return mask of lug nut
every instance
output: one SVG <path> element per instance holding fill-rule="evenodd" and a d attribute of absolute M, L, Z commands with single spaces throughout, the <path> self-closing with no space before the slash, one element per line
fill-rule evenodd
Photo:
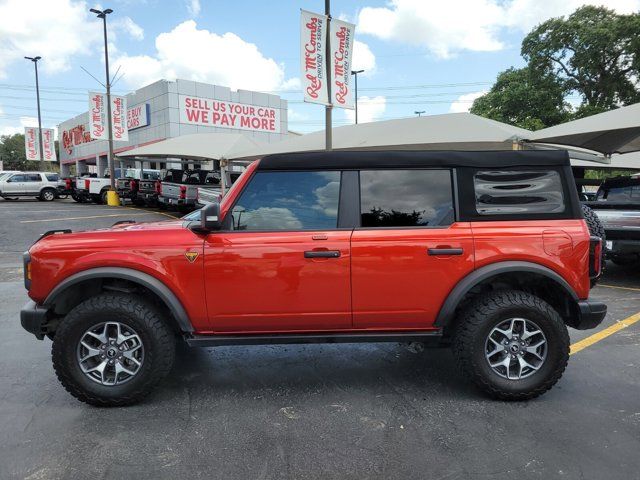
<path fill-rule="evenodd" d="M 114 361 L 112 360 L 110 360 L 109 363 L 111 365 L 113 365 Z"/>

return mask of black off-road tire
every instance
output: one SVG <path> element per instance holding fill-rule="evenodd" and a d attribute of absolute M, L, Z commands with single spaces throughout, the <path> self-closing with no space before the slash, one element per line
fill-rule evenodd
<path fill-rule="evenodd" d="M 52 357 L 54 369 L 58 378 L 67 391 L 79 400 L 92 405 L 106 407 L 123 406 L 139 402 L 170 372 L 175 358 L 175 338 L 172 330 L 156 307 L 136 295 L 117 293 L 104 293 L 88 299 L 71 310 L 60 324 L 53 339 L 52 350 Z M 128 381 L 119 385 L 103 385 L 90 379 L 81 371 L 77 356 L 78 343 L 86 331 L 93 326 L 107 321 L 116 321 L 134 329 L 141 339 L 144 349 L 144 359 L 138 373 Z"/>
<path fill-rule="evenodd" d="M 602 241 L 602 247 L 601 268 L 604 272 L 605 264 L 605 247 L 606 235 L 604 227 L 594 211 L 588 206 L 584 204 L 581 204 L 583 215 L 587 224 L 590 234 L 590 235 L 600 237 Z M 598 279 L 591 279 L 591 289 L 596 285 Z"/>
<path fill-rule="evenodd" d="M 453 339 L 453 351 L 462 374 L 473 381 L 479 388 L 493 398 L 504 400 L 526 400 L 534 398 L 546 392 L 560 379 L 567 365 L 569 356 L 569 338 L 566 326 L 556 311 L 547 303 L 538 297 L 522 291 L 509 290 L 494 292 L 481 296 L 471 303 L 462 315 Z M 547 341 L 547 349 L 546 358 L 539 370 L 528 377 L 518 380 L 509 380 L 499 375 L 490 367 L 485 355 L 485 344 L 492 329 L 509 318 L 525 318 L 534 321 L 544 333 Z"/>

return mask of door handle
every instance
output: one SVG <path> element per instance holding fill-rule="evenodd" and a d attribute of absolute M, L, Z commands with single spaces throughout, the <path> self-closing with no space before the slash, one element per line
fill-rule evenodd
<path fill-rule="evenodd" d="M 463 249 L 461 248 L 429 248 L 427 251 L 429 256 L 444 255 L 462 255 L 463 253 Z"/>
<path fill-rule="evenodd" d="M 341 254 L 339 250 L 315 250 L 311 251 L 304 251 L 304 258 L 338 258 Z"/>

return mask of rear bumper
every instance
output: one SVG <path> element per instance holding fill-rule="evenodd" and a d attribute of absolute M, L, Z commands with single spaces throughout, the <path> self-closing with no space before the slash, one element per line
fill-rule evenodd
<path fill-rule="evenodd" d="M 38 306 L 35 302 L 30 300 L 22 308 L 20 312 L 20 319 L 22 327 L 28 332 L 31 333 L 41 340 L 43 339 L 46 333 L 46 326 L 48 309 L 44 307 Z"/>
<path fill-rule="evenodd" d="M 607 305 L 601 302 L 586 300 L 581 300 L 577 303 L 579 310 L 579 316 L 573 327 L 579 330 L 586 330 L 595 328 L 602 322 L 607 312 Z"/>
<path fill-rule="evenodd" d="M 159 202 L 168 205 L 176 205 L 180 206 L 185 205 L 195 205 L 195 199 L 179 199 L 179 198 L 159 196 L 158 199 Z"/>

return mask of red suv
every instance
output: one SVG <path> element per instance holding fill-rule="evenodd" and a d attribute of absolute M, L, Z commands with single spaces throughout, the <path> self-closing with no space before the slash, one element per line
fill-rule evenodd
<path fill-rule="evenodd" d="M 22 326 L 38 338 L 51 337 L 54 369 L 65 388 L 78 399 L 96 405 L 124 405 L 140 400 L 172 369 L 176 338 L 195 346 L 337 342 L 421 342 L 434 346 L 451 345 L 463 374 L 492 396 L 503 399 L 530 399 L 555 385 L 567 365 L 569 350 L 568 326 L 582 330 L 597 326 L 606 314 L 606 305 L 588 300 L 590 281 L 599 275 L 602 243 L 588 234 L 566 152 L 517 151 L 509 152 L 380 152 L 366 151 L 273 155 L 252 164 L 219 204 L 209 204 L 193 219 L 141 224 L 119 224 L 108 230 L 46 234 L 25 253 L 25 281 L 31 300 L 21 311 Z"/>

